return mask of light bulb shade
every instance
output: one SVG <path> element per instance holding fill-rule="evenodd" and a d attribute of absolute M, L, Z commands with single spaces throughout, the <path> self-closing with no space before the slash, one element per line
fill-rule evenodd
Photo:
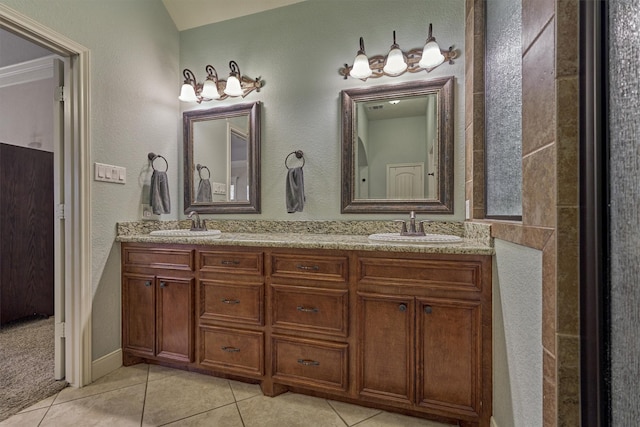
<path fill-rule="evenodd" d="M 350 76 L 355 78 L 362 79 L 366 79 L 372 75 L 372 71 L 370 67 L 369 61 L 366 54 L 359 52 L 354 61 L 353 67 L 350 71 Z"/>
<path fill-rule="evenodd" d="M 419 65 L 422 68 L 428 69 L 433 68 L 443 63 L 445 59 L 440 50 L 439 46 L 435 40 L 430 40 L 425 44 L 422 55 Z"/>
<path fill-rule="evenodd" d="M 202 88 L 201 95 L 204 98 L 213 100 L 215 99 L 219 99 L 220 97 L 216 83 L 216 82 L 210 79 L 206 79 L 204 83 Z"/>
<path fill-rule="evenodd" d="M 404 58 L 403 52 L 397 47 L 391 49 L 388 55 L 384 65 L 383 70 L 385 73 L 393 76 L 398 75 L 405 71 L 408 66 Z"/>
<path fill-rule="evenodd" d="M 242 96 L 243 92 L 239 79 L 234 75 L 230 75 L 227 81 L 226 86 L 223 92 L 229 96 L 235 97 Z"/>
<path fill-rule="evenodd" d="M 185 83 L 182 85 L 181 92 L 179 98 L 180 101 L 187 102 L 197 102 L 198 100 L 197 96 L 196 95 L 194 87 L 191 84 Z"/>

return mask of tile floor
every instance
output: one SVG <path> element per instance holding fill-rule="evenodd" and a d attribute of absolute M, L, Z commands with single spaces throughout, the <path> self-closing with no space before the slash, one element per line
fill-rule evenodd
<path fill-rule="evenodd" d="M 339 402 L 292 393 L 286 393 L 274 398 L 262 396 L 260 386 L 152 365 L 141 364 L 130 367 L 123 367 L 82 389 L 66 388 L 56 395 L 52 396 L 0 423 L 2 427 L 14 426 L 25 427 L 70 426 L 106 426 L 111 427 L 144 426 L 290 427 L 341 427 L 348 426 L 371 427 L 450 427 L 444 424 Z"/>

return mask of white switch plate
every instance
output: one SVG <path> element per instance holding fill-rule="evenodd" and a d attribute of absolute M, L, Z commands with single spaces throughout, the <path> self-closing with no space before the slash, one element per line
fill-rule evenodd
<path fill-rule="evenodd" d="M 100 181 L 124 184 L 126 183 L 126 168 L 118 166 L 111 165 L 99 163 L 96 162 L 94 165 L 94 178 L 96 181 Z"/>

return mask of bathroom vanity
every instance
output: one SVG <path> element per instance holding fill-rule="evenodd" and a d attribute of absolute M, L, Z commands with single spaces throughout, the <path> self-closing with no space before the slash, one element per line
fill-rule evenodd
<path fill-rule="evenodd" d="M 122 239 L 122 315 L 124 364 L 129 365 L 144 361 L 258 383 L 266 395 L 274 396 L 288 390 L 467 425 L 488 426 L 491 413 L 491 247 L 476 245 L 387 245 L 368 242 L 365 236 L 271 235 L 236 235 L 224 239 L 155 238 L 143 235 Z"/>

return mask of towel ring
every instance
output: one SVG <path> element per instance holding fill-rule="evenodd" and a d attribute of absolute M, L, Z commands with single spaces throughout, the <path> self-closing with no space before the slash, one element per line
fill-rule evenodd
<path fill-rule="evenodd" d="M 168 162 L 165 157 L 161 156 L 163 155 L 158 155 L 152 152 L 151 152 L 149 153 L 148 154 L 148 158 L 154 171 L 156 171 L 155 167 L 154 166 L 154 161 L 159 158 L 163 159 L 165 161 L 166 167 L 165 171 L 164 172 L 168 171 Z"/>
<path fill-rule="evenodd" d="M 206 166 L 200 165 L 202 164 L 197 164 L 196 167 L 199 177 L 201 180 L 203 179 L 201 175 L 202 171 L 206 169 L 206 170 L 208 173 L 208 177 L 204 179 L 208 179 L 211 177 L 211 173 L 210 169 Z"/>
<path fill-rule="evenodd" d="M 288 162 L 289 158 L 291 155 L 295 155 L 297 159 L 302 159 L 302 166 L 300 167 L 304 167 L 305 163 L 304 154 L 303 156 L 303 151 L 299 150 L 297 150 L 288 154 L 286 158 L 285 159 L 285 166 L 287 169 L 291 169 L 290 168 L 287 164 L 287 160 Z"/>

